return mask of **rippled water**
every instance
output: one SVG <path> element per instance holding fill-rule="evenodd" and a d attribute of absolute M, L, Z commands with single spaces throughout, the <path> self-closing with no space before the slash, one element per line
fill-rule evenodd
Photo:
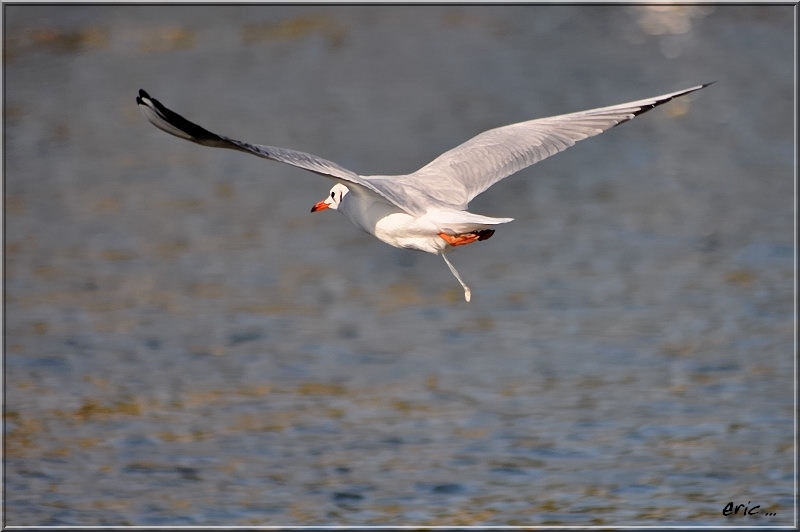
<path fill-rule="evenodd" d="M 793 24 L 791 6 L 350 6 L 5 6 L 5 525 L 794 525 Z M 383 246 L 334 213 L 308 214 L 331 184 L 313 175 L 236 153 L 197 147 L 154 130 L 135 110 L 134 96 L 139 87 L 212 130 L 248 140 L 310 151 L 365 174 L 411 172 L 450 147 L 491 126 L 661 94 L 711 80 L 718 83 L 526 170 L 475 200 L 474 212 L 517 218 L 488 241 L 464 248 L 453 259 L 474 291 L 470 305 L 439 258 Z M 722 516 L 727 503 L 759 505 L 758 514 Z"/>

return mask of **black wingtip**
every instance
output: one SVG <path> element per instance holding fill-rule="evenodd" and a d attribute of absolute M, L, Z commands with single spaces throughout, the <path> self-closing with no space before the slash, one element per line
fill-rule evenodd
<path fill-rule="evenodd" d="M 148 93 L 142 89 L 139 89 L 138 95 L 136 98 L 136 102 L 138 105 L 142 105 L 145 103 L 141 100 L 144 98 L 150 99 L 150 97 Z"/>
<path fill-rule="evenodd" d="M 139 88 L 139 94 L 136 98 L 137 105 L 142 105 L 146 107 L 157 116 L 156 122 L 150 117 L 147 118 L 157 127 L 179 137 L 186 138 L 186 136 L 178 135 L 174 132 L 167 129 L 157 122 L 161 121 L 165 122 L 171 127 L 179 130 L 189 136 L 190 140 L 201 143 L 209 141 L 218 142 L 223 144 L 228 141 L 222 139 L 219 135 L 215 134 L 188 120 L 166 107 L 156 99 L 152 98 L 145 90 Z M 240 149 L 242 148 L 236 147 L 230 149 Z"/>
<path fill-rule="evenodd" d="M 677 97 L 679 97 L 702 89 L 716 82 L 716 80 L 699 85 L 683 91 L 680 91 L 662 99 L 657 100 L 650 104 L 641 106 L 639 109 L 631 113 L 634 117 L 642 114 L 652 109 L 670 101 Z M 628 120 L 622 120 L 617 125 L 625 122 Z"/>

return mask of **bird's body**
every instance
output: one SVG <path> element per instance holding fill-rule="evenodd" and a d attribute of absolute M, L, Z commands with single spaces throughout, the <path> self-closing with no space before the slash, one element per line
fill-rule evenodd
<path fill-rule="evenodd" d="M 415 217 L 403 212 L 387 212 L 383 214 L 376 209 L 369 213 L 366 219 L 354 217 L 344 213 L 357 227 L 361 227 L 380 240 L 394 247 L 411 249 L 436 254 L 442 253 L 448 243 L 437 235 L 442 232 L 431 213 L 427 213 L 421 217 Z M 362 224 L 361 219 L 368 223 L 365 228 Z"/>
<path fill-rule="evenodd" d="M 343 214 L 357 227 L 374 236 L 384 242 L 395 247 L 415 249 L 432 253 L 439 253 L 444 245 L 439 246 L 437 240 L 446 245 L 444 241 L 437 237 L 437 226 L 424 216 L 416 217 L 409 214 L 379 197 L 367 192 L 358 193 L 352 192 L 341 197 L 338 210 Z"/>
<path fill-rule="evenodd" d="M 411 215 L 379 197 L 367 192 L 358 193 L 351 190 L 340 197 L 337 209 L 349 219 L 352 224 L 391 246 L 416 250 L 440 255 L 449 247 L 454 247 L 441 234 L 454 236 L 488 229 L 491 225 L 509 222 L 511 218 L 491 218 L 467 212 L 448 209 L 430 209 L 420 216 Z M 314 210 L 319 210 L 324 207 L 318 206 Z M 338 194 L 334 189 L 333 194 Z"/>
<path fill-rule="evenodd" d="M 173 135 L 207 146 L 234 149 L 302 168 L 337 181 L 327 198 L 313 206 L 312 212 L 326 209 L 339 210 L 357 227 L 394 247 L 411 249 L 440 255 L 464 289 L 466 301 L 470 300 L 471 292 L 447 257 L 447 253 L 456 247 L 487 239 L 494 234 L 494 226 L 512 221 L 512 218 L 492 218 L 467 211 L 470 200 L 503 178 L 573 145 L 577 141 L 596 135 L 674 98 L 696 91 L 708 85 L 704 84 L 680 91 L 634 102 L 523 122 L 489 130 L 446 152 L 413 174 L 393 176 L 361 176 L 319 157 L 290 149 L 251 144 L 212 133 L 178 115 L 141 90 L 136 100 L 145 117 L 155 126 Z"/>

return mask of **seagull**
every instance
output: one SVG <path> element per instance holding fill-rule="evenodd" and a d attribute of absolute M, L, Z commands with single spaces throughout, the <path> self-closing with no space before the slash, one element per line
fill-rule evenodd
<path fill-rule="evenodd" d="M 471 300 L 471 291 L 446 255 L 457 247 L 489 239 L 495 232 L 494 226 L 510 222 L 514 218 L 496 218 L 468 212 L 468 205 L 472 199 L 506 177 L 572 146 L 578 141 L 597 135 L 673 99 L 707 87 L 710 82 L 675 92 L 626 103 L 526 121 L 487 130 L 446 152 L 415 172 L 403 175 L 359 175 L 333 162 L 311 154 L 290 149 L 249 143 L 213 133 L 179 115 L 140 88 L 136 101 L 141 112 L 156 127 L 168 133 L 204 146 L 233 149 L 304 169 L 335 181 L 327 197 L 314 205 L 311 211 L 334 210 L 342 213 L 356 226 L 391 246 L 440 255 L 462 288 L 466 302 Z"/>

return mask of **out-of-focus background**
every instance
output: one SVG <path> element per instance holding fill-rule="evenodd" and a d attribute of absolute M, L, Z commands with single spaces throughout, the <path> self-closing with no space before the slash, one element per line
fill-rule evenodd
<path fill-rule="evenodd" d="M 4 10 L 5 140 L 5 525 L 790 525 L 794 523 L 794 284 L 793 6 L 5 6 Z M 236 152 L 199 147 L 157 131 L 138 114 L 134 99 L 139 87 L 208 129 L 241 139 L 313 152 L 363 174 L 407 173 L 483 130 L 508 123 L 644 98 L 715 80 L 714 86 L 671 103 L 517 174 L 472 202 L 473 212 L 516 218 L 489 241 L 462 248 L 453 259 L 474 292 L 470 305 L 440 258 L 385 246 L 332 212 L 308 213 L 333 184 L 315 175 Z M 759 507 L 755 515 L 722 516 L 730 502 Z"/>

